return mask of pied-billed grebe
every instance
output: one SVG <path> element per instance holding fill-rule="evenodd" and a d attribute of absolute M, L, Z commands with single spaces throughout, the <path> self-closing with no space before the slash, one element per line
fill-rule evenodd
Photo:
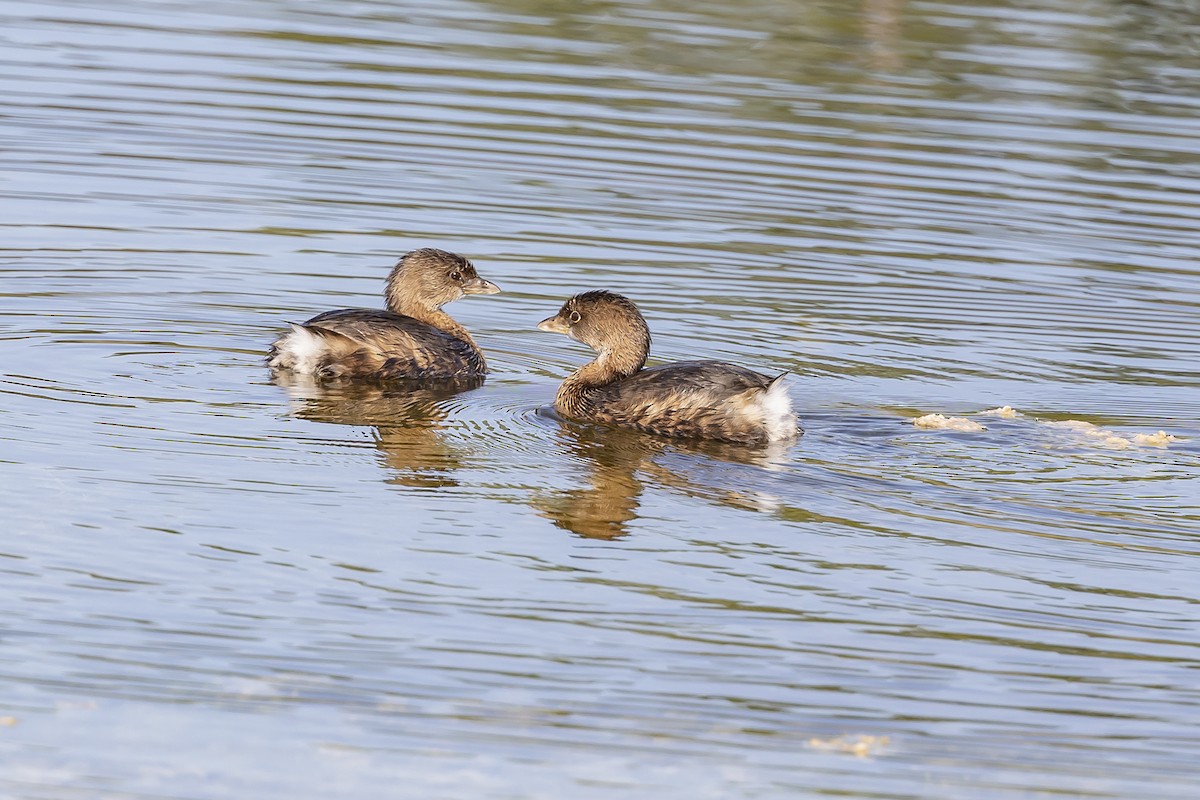
<path fill-rule="evenodd" d="M 460 255 L 433 248 L 420 248 L 402 256 L 388 276 L 385 296 L 388 310 L 348 309 L 324 312 L 301 324 L 290 323 L 292 330 L 277 340 L 269 350 L 269 366 L 324 378 L 366 378 L 382 380 L 455 378 L 481 375 L 487 371 L 485 358 L 466 329 L 440 309 L 443 305 L 469 294 L 494 294 L 501 291 L 496 285 L 479 277 L 472 263 Z"/>
<path fill-rule="evenodd" d="M 619 294 L 601 290 L 579 294 L 569 299 L 556 315 L 538 323 L 541 330 L 566 334 L 594 349 L 600 355 L 564 381 L 556 395 L 555 408 L 567 418 L 619 425 L 661 435 L 719 440 L 744 444 L 764 444 L 794 437 L 800 431 L 780 375 L 772 378 L 738 366 L 715 361 L 683 362 L 643 369 L 650 345 L 650 330 L 634 303 Z"/>

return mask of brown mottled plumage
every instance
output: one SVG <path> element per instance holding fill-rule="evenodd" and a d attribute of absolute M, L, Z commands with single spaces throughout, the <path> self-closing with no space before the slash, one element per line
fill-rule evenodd
<path fill-rule="evenodd" d="M 682 362 L 643 369 L 650 345 L 649 327 L 633 302 L 618 294 L 601 290 L 587 292 L 568 299 L 556 316 L 544 320 L 537 326 L 544 331 L 564 333 L 596 350 L 599 356 L 564 381 L 556 395 L 555 408 L 568 418 L 618 425 L 667 436 L 708 439 L 755 445 L 791 438 L 800 432 L 779 376 L 772 378 L 742 367 L 715 361 Z"/>
<path fill-rule="evenodd" d="M 273 344 L 268 357 L 269 366 L 324 378 L 351 378 L 385 380 L 410 379 L 437 379 L 483 375 L 487 370 L 485 358 L 466 329 L 441 310 L 441 306 L 469 294 L 493 294 L 501 291 L 494 284 L 479 277 L 473 265 L 460 255 L 432 248 L 422 248 L 403 255 L 389 275 L 385 295 L 388 310 L 348 309 L 325 312 L 292 329 Z"/>

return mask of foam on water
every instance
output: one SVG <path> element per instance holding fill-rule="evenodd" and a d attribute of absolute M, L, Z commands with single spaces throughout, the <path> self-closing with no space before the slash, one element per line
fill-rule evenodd
<path fill-rule="evenodd" d="M 948 430 L 962 432 L 978 432 L 988 430 L 984 425 L 964 417 L 946 416 L 939 413 L 932 413 L 915 418 L 912 423 L 915 427 L 932 430 Z"/>
<path fill-rule="evenodd" d="M 1073 434 L 1082 442 L 1097 447 L 1122 450 L 1131 447 L 1147 447 L 1161 448 L 1186 440 L 1162 430 L 1153 433 L 1118 433 L 1086 421 L 1070 419 L 1064 420 L 1047 420 L 1032 418 L 1031 422 L 1036 426 L 1051 429 L 1055 432 Z M 945 430 L 961 432 L 982 432 L 988 430 L 984 425 L 966 417 L 946 416 L 940 413 L 933 413 L 913 418 L 912 423 L 915 427 L 927 430 Z M 1009 420 L 1026 419 L 1025 415 L 1010 406 L 999 407 L 978 412 L 976 416 L 994 417 Z"/>

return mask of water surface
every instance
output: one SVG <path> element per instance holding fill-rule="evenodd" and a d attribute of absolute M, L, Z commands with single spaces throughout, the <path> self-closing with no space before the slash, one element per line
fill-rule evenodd
<path fill-rule="evenodd" d="M 1200 225 L 1200 10 L 1191 2 L 897 0 L 700 2 L 207 3 L 141 0 L 105 8 L 78 2 L 5 3 L 0 77 L 0 508 L 0 795 L 16 798 L 574 797 L 1193 798 L 1200 775 Z M 558 382 L 589 356 L 578 344 L 533 329 L 572 292 L 604 286 L 635 298 L 654 328 L 653 361 L 718 357 L 770 372 L 786 370 L 807 435 L 776 452 L 682 444 L 563 423 L 546 411 Z M 494 372 L 480 387 L 325 387 L 271 378 L 262 353 L 286 323 L 332 307 L 379 305 L 382 280 L 398 253 L 427 244 L 462 252 L 506 292 L 451 305 L 488 353 Z M 1085 420 L 1124 438 L 1165 429 L 1179 442 L 1119 447 L 1048 421 Z M 978 434 L 916 429 L 910 420 L 928 412 L 970 416 L 988 427 Z M 1021 410 L 1019 418 L 973 416 L 1003 404 Z"/>

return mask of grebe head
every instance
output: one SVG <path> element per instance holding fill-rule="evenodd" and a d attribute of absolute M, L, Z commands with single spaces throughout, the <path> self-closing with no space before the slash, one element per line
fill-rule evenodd
<path fill-rule="evenodd" d="M 626 297 L 609 291 L 597 290 L 576 295 L 565 302 L 558 314 L 539 323 L 538 328 L 544 331 L 562 333 L 590 347 L 602 356 L 610 356 L 628 366 L 636 365 L 631 371 L 637 371 L 643 365 L 650 346 L 650 333 L 647 323 L 635 305 Z"/>
<path fill-rule="evenodd" d="M 387 282 L 386 296 L 388 308 L 397 313 L 410 313 L 416 309 L 433 310 L 469 294 L 495 294 L 501 290 L 495 284 L 480 277 L 472 263 L 461 255 L 434 248 L 422 248 L 410 252 L 401 257 L 389 275 Z"/>

